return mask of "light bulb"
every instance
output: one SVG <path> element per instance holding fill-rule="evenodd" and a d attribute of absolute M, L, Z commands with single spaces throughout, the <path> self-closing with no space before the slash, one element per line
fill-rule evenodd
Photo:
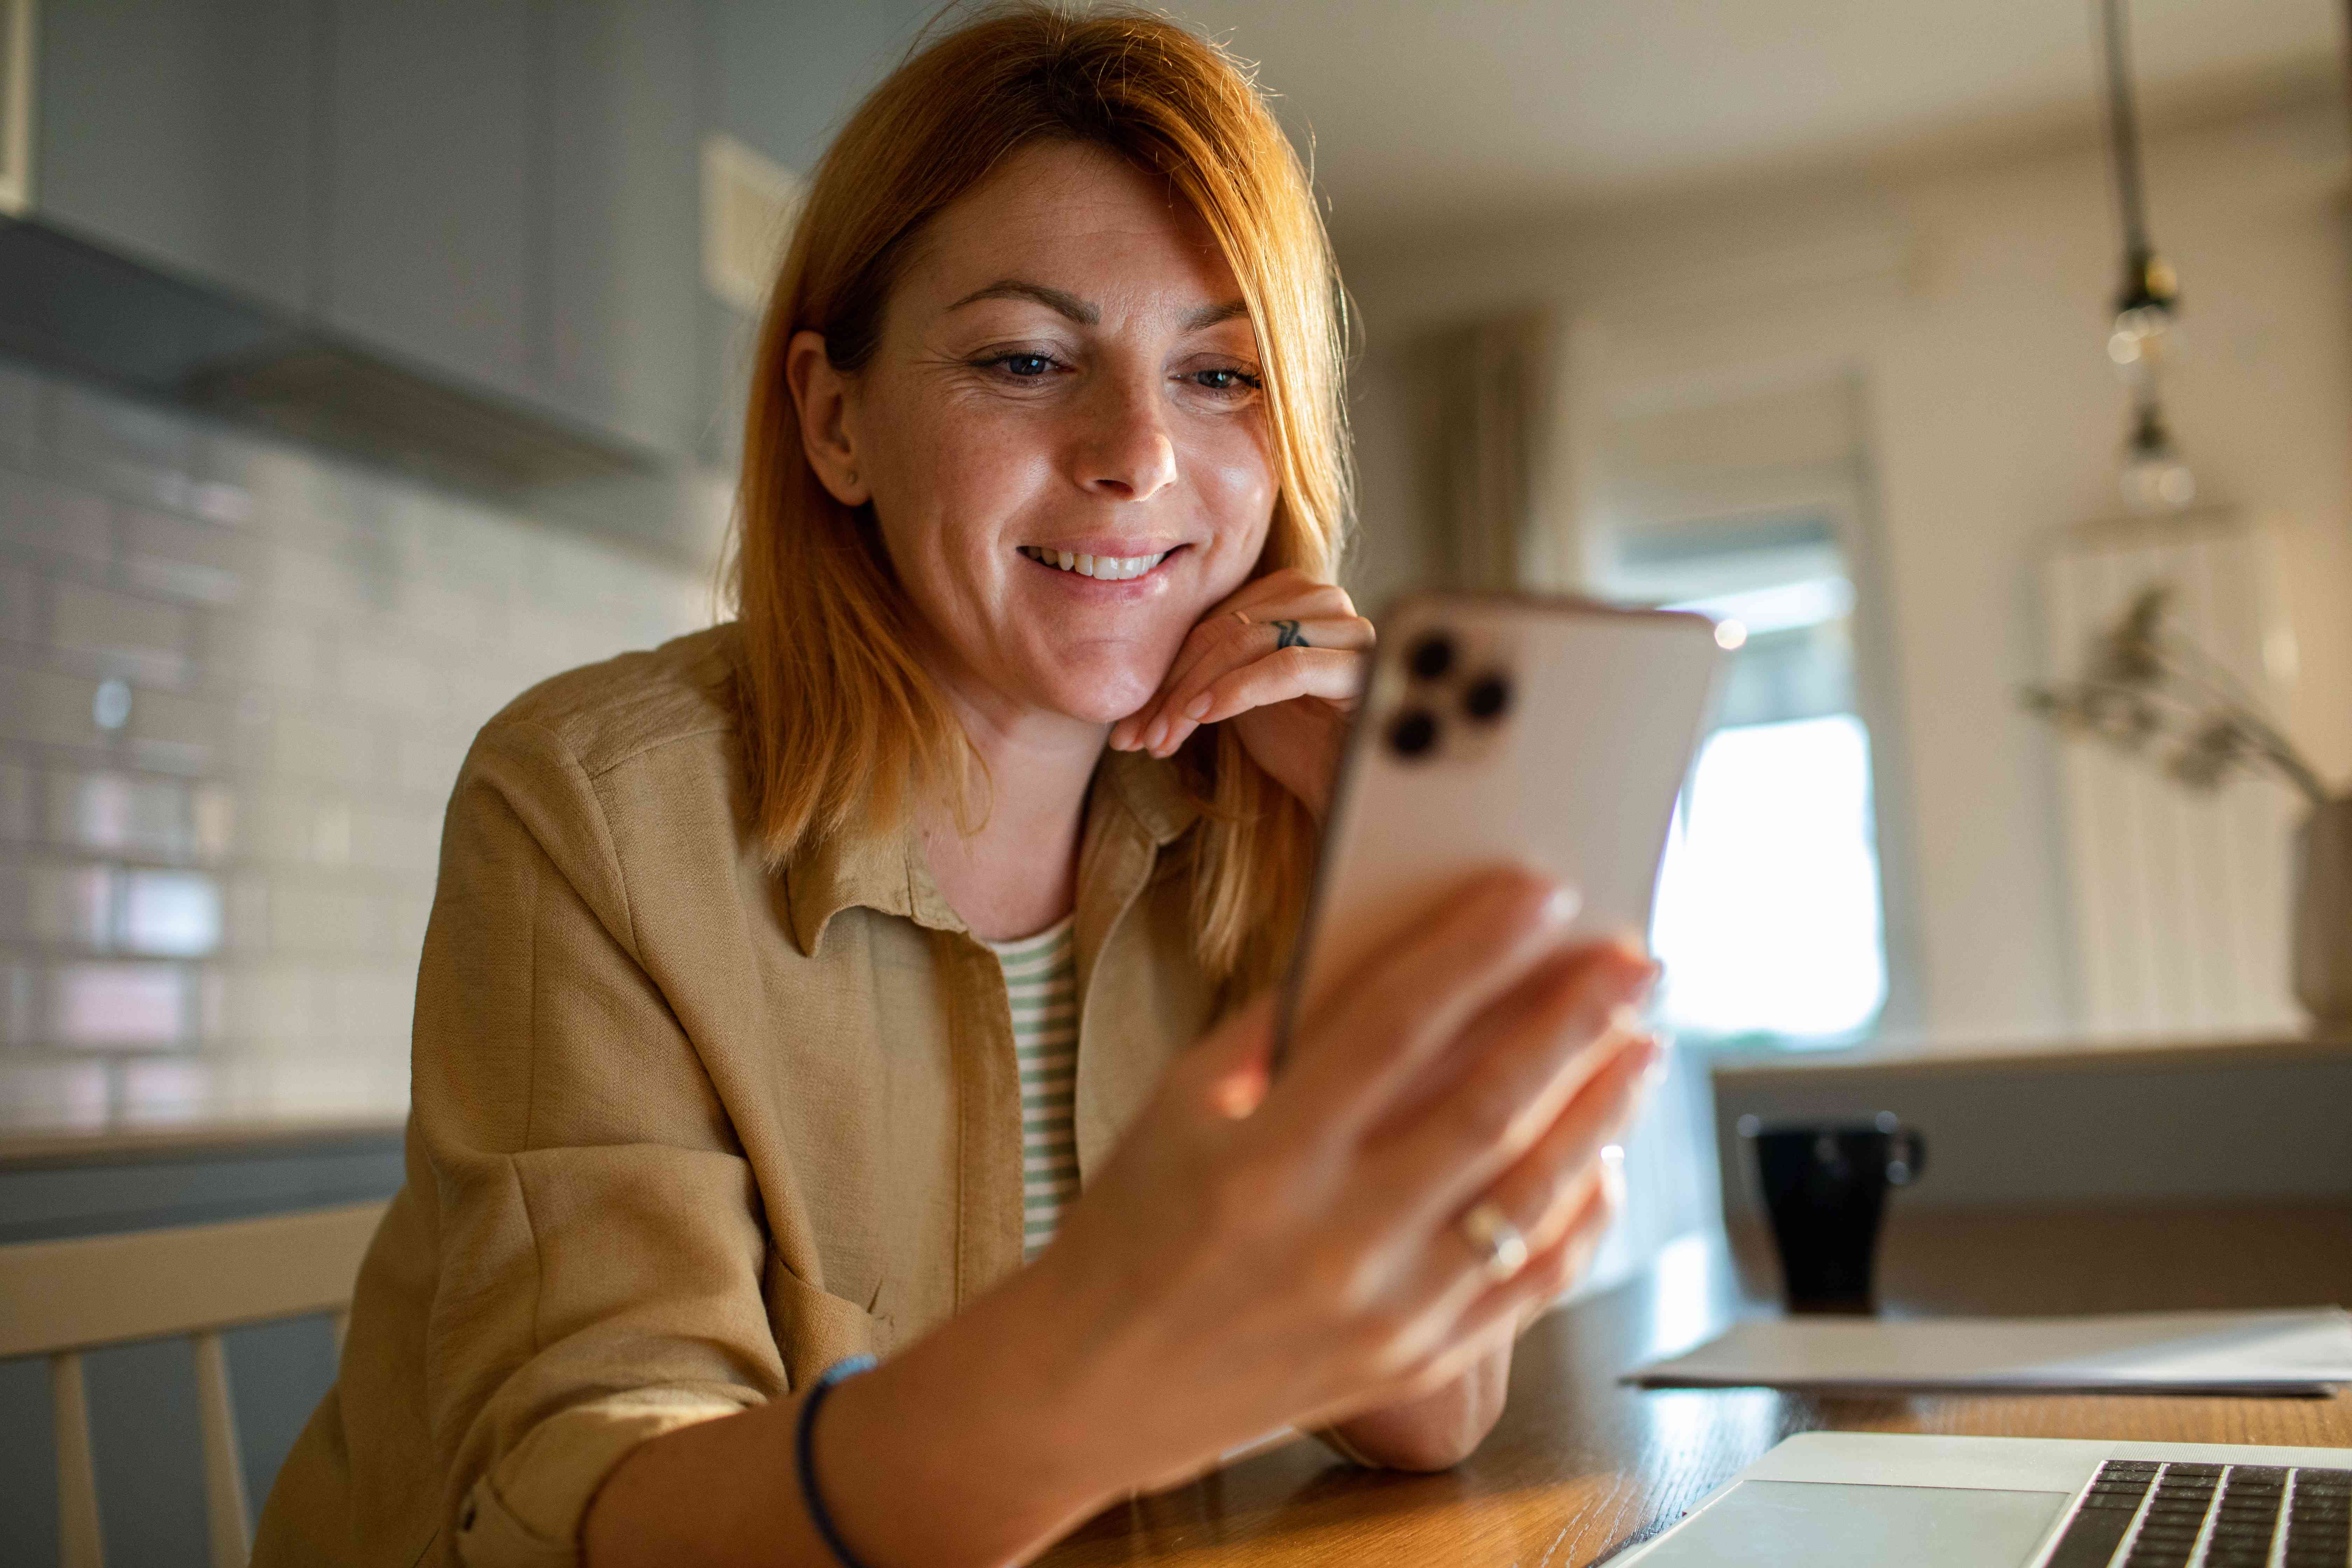
<path fill-rule="evenodd" d="M 2196 494 L 2195 476 L 2173 444 L 2152 394 L 2138 403 L 2118 480 L 2126 509 L 2140 513 L 2177 510 L 2192 503 Z"/>
<path fill-rule="evenodd" d="M 2162 306 L 2142 305 L 2120 310 L 2115 319 L 2106 348 L 2110 358 L 2129 381 L 2137 383 L 2181 357 L 2186 343 L 2180 327 L 2169 310 Z"/>
<path fill-rule="evenodd" d="M 2126 508 L 2135 513 L 2154 513 L 2181 510 L 2195 500 L 2196 483 L 2191 468 L 2177 458 L 2129 459 L 2123 467 L 2119 483 Z"/>

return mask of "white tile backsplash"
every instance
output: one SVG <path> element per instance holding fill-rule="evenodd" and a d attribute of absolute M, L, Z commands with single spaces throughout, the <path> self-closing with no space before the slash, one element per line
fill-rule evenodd
<path fill-rule="evenodd" d="M 523 689 L 550 674 L 709 624 L 713 575 L 296 447 L 0 362 L 0 1130 L 58 1130 L 228 1120 L 400 1115 L 405 1107 L 407 1030 L 446 795 L 474 730 Z M 129 712 L 113 730 L 96 721 L 100 681 L 120 681 Z"/>

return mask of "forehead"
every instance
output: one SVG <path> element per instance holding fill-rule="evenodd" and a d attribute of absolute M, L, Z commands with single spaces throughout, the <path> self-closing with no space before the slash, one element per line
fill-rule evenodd
<path fill-rule="evenodd" d="M 1207 226 L 1163 180 L 1097 146 L 1044 142 L 1023 149 L 986 180 L 934 217 L 905 276 L 908 289 L 940 306 L 996 281 L 1015 279 L 1068 289 L 1099 304 L 1139 303 L 1143 296 L 1163 297 L 1171 308 L 1184 309 L 1238 298 L 1239 287 Z"/>

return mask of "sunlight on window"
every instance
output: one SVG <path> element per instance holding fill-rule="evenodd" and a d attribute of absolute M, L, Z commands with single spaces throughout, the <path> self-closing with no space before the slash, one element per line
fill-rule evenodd
<path fill-rule="evenodd" d="M 1666 970 L 1661 1005 L 1671 1026 L 1712 1037 L 1775 1036 L 1794 1043 L 1830 1044 L 1853 1037 L 1873 1022 L 1886 994 L 1878 870 L 1873 837 L 1868 733 L 1851 712 L 1721 729 L 1708 738 L 1676 810 L 1660 881 L 1651 942 Z"/>

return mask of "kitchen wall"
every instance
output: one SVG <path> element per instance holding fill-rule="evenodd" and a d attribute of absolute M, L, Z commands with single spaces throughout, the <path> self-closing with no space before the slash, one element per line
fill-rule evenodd
<path fill-rule="evenodd" d="M 414 482 L 0 362 L 0 1130 L 146 1127 L 195 1120 L 290 1121 L 397 1120 L 405 1110 L 410 994 L 436 870 L 441 810 L 472 732 L 500 705 L 546 675 L 709 624 L 715 577 L 710 568 L 641 554 Z M 712 493 L 701 528 L 715 550 L 724 500 Z"/>
<path fill-rule="evenodd" d="M 2272 1047 L 2116 1049 L 2064 1054 L 1948 1055 L 1901 1061 L 1745 1058 L 1718 1063 L 1712 1073 L 1713 1139 L 1726 1214 L 1762 1214 L 1755 1158 L 1738 1131 L 1745 1116 L 1767 1125 L 1863 1122 L 1888 1110 L 1924 1133 L 1928 1152 L 1921 1182 L 1901 1200 L 1904 1208 L 1996 1209 L 2282 1204 L 2342 1207 L 2352 1201 L 2352 1142 L 2342 1137 L 2342 1107 L 2352 1102 L 2352 1055 L 2326 1046 L 2285 1042 Z"/>
<path fill-rule="evenodd" d="M 2114 478 L 2126 401 L 2102 350 L 2118 268 L 2104 159 L 2088 135 L 1885 167 L 1696 193 L 1495 231 L 1339 241 L 1370 340 L 1355 384 L 1365 536 L 1356 578 L 1371 599 L 1424 568 L 1423 414 L 1432 337 L 1448 323 L 1539 304 L 1556 313 L 1562 365 L 1547 507 L 1570 559 L 1599 501 L 1595 433 L 1623 414 L 1719 403 L 1837 380 L 1858 387 L 1870 459 L 1879 619 L 1891 700 L 1872 718 L 1879 744 L 1897 747 L 1905 788 L 1884 806 L 1906 831 L 1888 884 L 1917 997 L 1906 1037 L 1923 1048 L 2065 1035 L 2077 1017 L 2051 735 L 2017 708 L 2015 687 L 2043 673 L 2032 563 L 2049 531 L 2117 511 Z M 2147 159 L 2154 231 L 2182 276 L 2189 356 L 2167 392 L 2173 426 L 2210 500 L 2249 512 L 2276 528 L 2301 668 L 2289 727 L 2334 780 L 2352 774 L 2352 247 L 2347 236 L 2347 132 L 2340 84 L 2317 82 L 2151 136 Z"/>

